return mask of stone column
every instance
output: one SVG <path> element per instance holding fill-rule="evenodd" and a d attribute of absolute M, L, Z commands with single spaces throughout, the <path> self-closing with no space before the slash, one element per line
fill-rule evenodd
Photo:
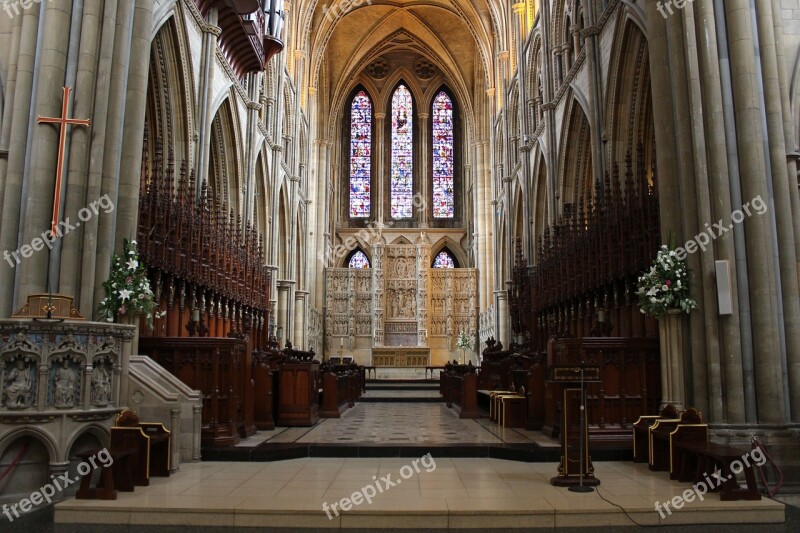
<path fill-rule="evenodd" d="M 661 373 L 662 389 L 661 394 L 662 400 L 660 409 L 671 403 L 679 412 L 686 408 L 685 380 L 684 375 L 684 364 L 682 354 L 684 349 L 683 328 L 683 317 L 680 310 L 669 310 L 666 315 L 659 320 L 659 335 L 661 359 Z"/>
<path fill-rule="evenodd" d="M 199 462 L 201 459 L 201 444 L 202 440 L 201 436 L 202 432 L 202 404 L 198 405 L 193 405 L 193 422 L 194 420 L 193 429 L 192 454 L 192 462 Z"/>
<path fill-rule="evenodd" d="M 109 101 L 105 151 L 103 155 L 103 171 L 101 195 L 108 195 L 116 206 L 119 202 L 119 193 L 125 122 L 127 103 L 130 61 L 135 52 L 131 54 L 135 4 L 120 2 L 118 9 L 118 22 L 115 36 L 111 75 L 111 97 Z M 92 317 L 97 304 L 107 295 L 102 285 L 109 276 L 112 253 L 122 250 L 122 242 L 115 243 L 115 233 L 119 223 L 115 216 L 93 217 L 90 221 L 97 220 L 98 237 L 96 257 L 97 270 L 94 280 L 81 280 L 85 284 L 94 282 L 94 297 L 90 302 L 81 301 L 81 309 L 87 309 Z M 136 127 L 143 128 L 145 102 L 140 100 Z M 136 207 L 126 204 L 126 211 L 129 215 L 133 211 L 133 218 L 125 221 L 129 224 L 137 219 L 138 201 Z M 134 171 L 134 177 L 127 176 L 128 187 L 133 180 L 133 190 L 138 190 L 138 171 Z M 136 226 L 119 229 L 130 238 L 136 238 Z M 143 89 L 140 85 L 139 99 L 146 98 L 146 82 Z M 136 141 L 130 139 L 129 144 L 141 144 L 141 134 Z M 88 197 L 88 202 L 94 201 L 96 197 Z M 140 160 L 135 168 L 140 169 Z M 141 78 L 136 81 L 141 85 Z"/>
<path fill-rule="evenodd" d="M 384 250 L 385 244 L 381 241 L 383 237 L 379 234 L 372 246 L 372 255 L 373 295 L 372 308 L 374 313 L 373 324 L 373 336 L 374 334 L 373 346 L 378 347 L 383 346 L 384 340 L 384 300 L 383 296 L 384 290 L 384 275 L 383 268 Z"/>
<path fill-rule="evenodd" d="M 102 51 L 100 39 L 104 20 L 102 2 L 90 2 L 84 4 L 83 20 L 81 34 L 82 51 L 78 59 L 73 116 L 84 118 L 93 117 L 93 124 L 91 128 L 73 128 L 70 143 L 70 156 L 68 166 L 65 170 L 66 187 L 64 205 L 64 211 L 67 215 L 78 212 L 86 203 L 91 150 L 94 143 L 105 141 L 93 140 L 92 131 L 98 127 L 98 120 L 94 118 L 96 96 L 93 94 L 98 84 L 97 73 L 98 64 Z M 85 224 L 80 228 L 67 234 L 60 239 L 61 252 L 58 285 L 59 292 L 72 296 L 79 296 L 81 289 L 81 254 L 83 239 L 86 228 Z M 104 213 L 98 216 L 115 216 Z"/>
<path fill-rule="evenodd" d="M 126 105 L 123 135 L 124 139 L 121 158 L 119 195 L 116 206 L 116 217 L 117 221 L 115 243 L 121 243 L 125 237 L 135 236 L 138 220 L 138 212 L 142 151 L 150 58 L 148 54 L 138 52 L 142 50 L 148 50 L 150 46 L 153 21 L 153 8 L 154 0 L 145 0 L 135 2 L 134 24 L 131 45 L 131 62 L 126 90 Z"/>
<path fill-rule="evenodd" d="M 417 255 L 416 269 L 417 283 L 417 293 L 416 297 L 417 303 L 417 345 L 421 347 L 425 347 L 429 346 L 428 339 L 430 328 L 428 310 L 428 303 L 430 300 L 430 259 L 431 247 L 427 236 L 422 232 L 416 243 Z"/>
<path fill-rule="evenodd" d="M 19 36 L 14 74 L 16 79 L 13 97 L 8 96 L 3 128 L 8 130 L 8 143 L 0 147 L 7 152 L 7 160 L 1 161 L 4 179 L 3 187 L 0 191 L 2 202 L 0 206 L 0 249 L 13 252 L 21 246 L 18 237 L 21 208 L 26 146 L 29 129 L 33 90 L 34 68 L 38 30 L 38 5 L 15 17 L 14 30 Z M 12 259 L 13 268 L 4 262 L 0 271 L 0 318 L 9 317 L 14 310 L 15 272 L 19 265 Z M 11 61 L 9 68 L 13 66 Z"/>
<path fill-rule="evenodd" d="M 681 90 L 675 89 L 676 103 L 679 109 L 687 102 L 686 124 L 677 137 L 682 153 L 687 154 L 688 161 L 682 165 L 681 198 L 686 211 L 694 209 L 694 214 L 687 216 L 684 230 L 687 237 L 699 234 L 712 220 L 711 201 L 705 140 L 704 119 L 700 81 L 702 77 L 697 64 L 692 58 L 697 57 L 699 44 L 696 40 L 693 5 L 681 11 L 681 23 L 670 26 L 670 35 L 680 36 L 682 46 L 675 45 L 675 49 L 682 48 L 686 59 L 676 61 L 677 76 L 686 80 L 684 92 L 682 82 L 677 82 Z M 691 316 L 693 331 L 701 331 L 702 335 L 692 335 L 692 356 L 683 358 L 687 367 L 695 365 L 696 376 L 695 383 L 702 386 L 708 383 L 708 392 L 700 391 L 694 405 L 700 409 L 706 408 L 708 421 L 719 422 L 725 421 L 719 327 L 719 319 L 716 307 L 712 305 L 704 305 Z M 715 282 L 715 258 L 713 245 L 707 250 L 702 250 L 689 256 L 690 269 L 694 274 L 692 278 L 693 290 L 705 302 L 714 302 L 717 296 Z"/>
<path fill-rule="evenodd" d="M 755 216 L 748 219 L 745 225 L 753 324 L 754 346 L 759 422 L 780 424 L 786 422 L 786 413 L 781 361 L 783 357 L 779 340 L 778 310 L 777 301 L 780 289 L 777 285 L 774 252 L 772 245 L 774 236 L 769 217 Z M 730 41 L 731 63 L 735 108 L 737 141 L 739 156 L 743 200 L 748 201 L 757 197 L 770 198 L 767 183 L 763 133 L 761 129 L 762 113 L 757 85 L 758 75 L 754 54 L 755 46 L 749 0 L 727 0 L 724 4 L 729 34 L 736 37 Z"/>
<path fill-rule="evenodd" d="M 198 102 L 199 102 L 198 123 L 199 138 L 196 152 L 197 158 L 194 166 L 197 178 L 196 185 L 196 195 L 199 200 L 203 185 L 208 179 L 208 169 L 210 153 L 209 145 L 211 137 L 210 132 L 213 119 L 210 108 L 213 96 L 213 67 L 218 38 L 221 33 L 221 28 L 217 26 L 218 20 L 218 8 L 211 8 L 207 15 L 207 23 L 200 26 L 203 32 L 200 62 Z"/>
<path fill-rule="evenodd" d="M 277 327 L 280 328 L 281 334 L 278 340 L 282 348 L 284 346 L 287 340 L 293 340 L 289 337 L 294 333 L 288 330 L 289 319 L 288 315 L 289 297 L 289 292 L 291 287 L 290 282 L 283 280 L 279 280 L 277 290 L 278 290 L 277 315 Z"/>
<path fill-rule="evenodd" d="M 576 59 L 582 50 L 581 46 L 580 35 L 580 28 L 578 24 L 572 24 L 569 29 L 572 36 L 572 44 Z"/>
<path fill-rule="evenodd" d="M 170 450 L 171 454 L 170 467 L 170 472 L 173 473 L 177 472 L 180 468 L 181 460 L 182 458 L 181 451 L 181 408 L 170 409 Z"/>
<path fill-rule="evenodd" d="M 790 84 L 786 68 L 787 63 L 784 53 L 784 31 L 781 16 L 773 16 L 774 31 L 777 42 L 776 50 L 779 81 L 781 88 L 782 113 L 784 124 L 783 128 L 787 153 L 788 181 L 791 185 L 796 184 L 798 152 L 797 141 L 794 134 L 795 123 L 789 94 Z M 791 414 L 793 422 L 800 422 L 800 353 L 787 350 Z M 789 196 L 792 213 L 800 214 L 800 194 L 796 186 L 789 186 Z M 800 216 L 793 216 L 795 256 L 800 260 Z M 778 0 L 773 0 L 773 13 L 780 13 L 782 6 Z"/>
<path fill-rule="evenodd" d="M 86 174 L 84 195 L 73 199 L 74 205 L 81 206 L 86 198 L 98 199 L 102 196 L 104 155 L 106 150 L 106 133 L 109 122 L 109 107 L 111 99 L 111 76 L 107 75 L 93 77 L 95 97 L 93 105 L 89 162 Z M 72 259 L 69 247 L 65 245 L 62 257 L 65 279 L 79 287 L 80 292 L 76 296 L 79 309 L 84 316 L 93 317 L 94 311 L 95 279 L 97 275 L 99 234 L 98 229 L 98 217 L 94 217 L 82 225 L 79 235 L 81 239 L 79 262 L 68 264 Z M 105 2 L 99 43 L 98 60 L 95 72 L 109 73 L 112 69 L 117 13 L 117 7 Z M 114 243 L 103 243 L 107 247 L 112 247 Z M 79 272 L 76 279 L 74 270 Z M 111 265 L 105 265 L 106 270 Z"/>
<path fill-rule="evenodd" d="M 377 221 L 379 225 L 384 224 L 386 219 L 384 206 L 388 203 L 385 192 L 387 165 L 385 158 L 385 150 L 380 149 L 372 151 L 373 161 L 372 165 L 371 194 L 371 218 Z M 375 126 L 373 131 L 374 141 L 373 146 L 382 147 L 387 145 L 385 127 L 386 113 L 374 112 Z"/>
<path fill-rule="evenodd" d="M 293 341 L 296 346 L 300 346 L 303 350 L 308 350 L 306 338 L 306 313 L 307 299 L 309 294 L 308 291 L 296 290 L 294 293 L 295 306 L 294 307 L 294 334 Z"/>
<path fill-rule="evenodd" d="M 60 134 L 60 125 L 47 124 L 37 125 L 36 116 L 60 117 L 62 108 L 62 90 L 66 73 L 66 52 L 69 47 L 69 32 L 63 30 L 70 27 L 72 2 L 58 0 L 38 6 L 44 24 L 39 24 L 38 45 L 36 50 L 32 108 L 28 110 L 31 120 L 25 148 L 24 176 L 22 181 L 20 246 L 29 246 L 34 239 L 50 228 L 53 211 L 55 178 Z M 15 308 L 19 308 L 31 293 L 45 292 L 47 286 L 48 268 L 47 251 L 40 248 L 31 255 L 23 255 L 23 263 L 16 269 L 17 285 Z M 73 128 L 67 131 L 68 137 Z M 60 197 L 61 190 L 55 194 Z"/>
<path fill-rule="evenodd" d="M 799 235 L 794 231 L 800 217 L 800 212 L 793 212 L 792 198 L 798 195 L 796 174 L 788 174 L 787 151 L 783 106 L 788 104 L 787 91 L 780 78 L 778 64 L 783 62 L 782 42 L 774 31 L 773 13 L 771 1 L 756 2 L 761 65 L 765 102 L 765 110 L 769 143 L 769 158 L 771 165 L 774 214 L 771 218 L 777 238 L 778 265 L 780 269 L 780 283 L 777 288 L 783 304 L 783 329 L 785 333 L 785 351 L 787 358 L 789 383 L 783 382 L 788 397 L 792 399 L 791 390 L 800 391 L 800 288 L 798 284 L 798 257 L 796 253 L 796 246 Z M 796 392 L 790 405 L 790 412 L 795 419 L 800 419 L 800 392 Z"/>
<path fill-rule="evenodd" d="M 419 122 L 419 145 L 420 172 L 419 187 L 418 192 L 424 200 L 421 207 L 417 208 L 420 212 L 414 217 L 419 221 L 420 227 L 425 228 L 429 227 L 430 222 L 432 215 L 433 200 L 432 193 L 432 170 L 429 165 L 430 157 L 430 151 L 432 144 L 431 132 L 429 124 L 430 113 L 426 112 L 418 112 Z"/>
<path fill-rule="evenodd" d="M 494 294 L 495 298 L 497 312 L 496 313 L 496 323 L 497 339 L 504 343 L 504 346 L 508 347 L 511 340 L 510 336 L 509 319 L 509 311 L 508 306 L 507 291 L 503 290 L 496 290 Z"/>
<path fill-rule="evenodd" d="M 699 64 L 699 82 L 701 87 L 706 150 L 708 161 L 707 170 L 712 220 L 717 220 L 730 216 L 732 208 L 722 93 L 716 34 L 716 20 L 711 0 L 697 0 L 694 9 L 696 31 L 703 36 L 704 42 L 696 47 Z M 745 395 L 742 361 L 742 345 L 743 339 L 750 343 L 749 318 L 745 332 L 741 327 L 738 291 L 734 289 L 732 295 L 734 311 L 732 315 L 719 317 L 720 353 L 727 355 L 719 360 L 722 365 L 721 372 L 725 382 L 724 398 L 717 398 L 712 394 L 711 403 L 722 402 L 715 409 L 723 412 L 722 419 L 728 423 L 745 423 Z M 714 247 L 716 259 L 728 261 L 732 280 L 737 280 L 739 273 L 736 262 L 734 238 L 731 231 L 717 237 Z M 695 380 L 702 379 L 702 372 Z M 709 366 L 708 372 L 713 372 Z"/>

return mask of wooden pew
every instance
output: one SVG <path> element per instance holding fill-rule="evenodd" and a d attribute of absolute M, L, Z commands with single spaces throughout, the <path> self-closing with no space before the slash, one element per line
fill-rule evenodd
<path fill-rule="evenodd" d="M 111 427 L 111 433 L 109 450 L 113 457 L 134 455 L 134 485 L 148 486 L 150 477 L 170 477 L 170 433 L 161 423 L 142 423 L 133 411 L 127 410 L 118 415 L 115 426 Z"/>
<path fill-rule="evenodd" d="M 328 418 L 339 418 L 342 412 L 355 405 L 355 401 L 360 397 L 365 384 L 363 368 L 354 364 L 346 365 L 340 365 L 327 362 L 320 367 L 322 374 L 322 393 L 320 416 Z"/>
<path fill-rule="evenodd" d="M 79 488 L 76 494 L 76 499 L 89 499 L 116 500 L 118 491 L 132 492 L 135 486 L 134 478 L 138 465 L 138 449 L 131 447 L 125 449 L 119 449 L 114 453 L 108 452 L 112 459 L 111 463 L 98 465 L 101 471 L 97 486 L 91 487 L 94 470 L 90 470 L 81 477 Z M 102 450 L 96 449 L 75 454 L 77 458 L 81 459 L 85 462 L 98 454 Z"/>
<path fill-rule="evenodd" d="M 286 361 L 279 367 L 278 414 L 278 426 L 311 426 L 317 423 L 319 419 L 319 393 L 321 386 L 320 363 L 315 358 L 314 350 L 307 352 L 294 349 L 289 342 L 283 351 Z"/>
<path fill-rule="evenodd" d="M 759 492 L 753 469 L 753 465 L 741 459 L 751 451 L 712 442 L 702 442 L 684 441 L 676 444 L 679 458 L 678 474 L 677 478 L 681 481 L 693 481 L 695 485 L 702 482 L 708 484 L 709 479 L 715 486 L 709 487 L 710 491 L 720 490 L 720 501 L 753 500 L 760 500 L 761 496 Z M 739 462 L 742 466 L 746 484 L 744 488 L 740 487 L 732 467 L 734 462 Z M 714 476 L 715 471 L 720 478 Z"/>
<path fill-rule="evenodd" d="M 701 443 L 708 443 L 708 426 L 702 422 L 702 414 L 694 408 L 689 408 L 681 414 L 680 419 L 658 419 L 649 429 L 649 469 L 655 471 L 668 471 L 672 479 L 677 479 L 679 473 L 678 468 L 680 460 L 678 445 L 686 442 Z"/>
<path fill-rule="evenodd" d="M 140 338 L 140 352 L 147 355 L 190 387 L 203 392 L 203 402 L 201 438 L 203 446 L 216 447 L 233 446 L 241 439 L 252 435 L 256 432 L 253 416 L 254 401 L 252 375 L 253 365 L 250 341 L 235 338 L 203 337 L 157 338 Z"/>
<path fill-rule="evenodd" d="M 669 404 L 664 407 L 659 415 L 652 415 L 640 416 L 638 420 L 633 424 L 633 461 L 642 463 L 650 461 L 649 450 L 649 429 L 659 420 L 665 421 L 670 420 L 679 420 L 677 411 L 673 405 Z"/>
<path fill-rule="evenodd" d="M 459 417 L 463 419 L 470 418 L 479 418 L 480 414 L 477 406 L 478 388 L 478 378 L 475 367 L 470 363 L 465 365 L 447 363 L 445 370 L 441 374 L 441 392 L 448 407 L 454 407 L 459 413 Z"/>

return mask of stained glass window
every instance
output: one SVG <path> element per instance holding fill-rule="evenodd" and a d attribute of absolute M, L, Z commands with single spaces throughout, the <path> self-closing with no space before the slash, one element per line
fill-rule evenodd
<path fill-rule="evenodd" d="M 401 85 L 395 90 L 392 100 L 391 166 L 391 218 L 412 218 L 413 180 L 413 114 L 411 93 L 405 85 Z"/>
<path fill-rule="evenodd" d="M 455 268 L 455 262 L 453 258 L 447 251 L 443 250 L 435 258 L 433 264 L 433 268 L 437 268 L 444 269 L 448 268 L 450 269 Z"/>
<path fill-rule="evenodd" d="M 369 217 L 370 213 L 371 155 L 372 126 L 372 105 L 369 97 L 364 91 L 360 91 L 353 99 L 351 107 L 350 169 L 350 217 L 357 218 Z"/>
<path fill-rule="evenodd" d="M 358 250 L 354 253 L 353 253 L 349 261 L 348 266 L 350 268 L 361 269 L 370 268 L 370 263 L 368 257 L 360 250 Z"/>
<path fill-rule="evenodd" d="M 432 134 L 433 162 L 433 218 L 452 218 L 454 214 L 454 195 L 453 191 L 454 179 L 454 143 L 453 104 L 448 95 L 443 90 L 435 98 L 433 104 Z"/>

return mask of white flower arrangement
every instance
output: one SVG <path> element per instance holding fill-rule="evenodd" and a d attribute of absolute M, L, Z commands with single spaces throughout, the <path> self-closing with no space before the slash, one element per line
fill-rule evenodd
<path fill-rule="evenodd" d="M 468 350 L 472 349 L 472 347 L 469 336 L 463 331 L 458 334 L 457 341 L 457 347 L 461 349 Z"/>
<path fill-rule="evenodd" d="M 671 309 L 678 309 L 688 314 L 698 307 L 697 301 L 690 297 L 689 272 L 686 261 L 678 258 L 677 253 L 663 244 L 649 270 L 639 277 L 637 295 L 639 299 L 640 312 L 659 318 Z"/>
<path fill-rule="evenodd" d="M 130 241 L 125 240 L 123 244 L 123 256 L 113 255 L 109 278 L 103 285 L 106 291 L 106 297 L 100 303 L 98 312 L 99 318 L 111 322 L 118 318 L 132 314 L 140 314 L 144 316 L 149 330 L 153 327 L 154 312 L 156 305 L 144 264 L 139 261 L 136 245 L 136 241 Z M 129 258 L 126 262 L 125 257 Z"/>

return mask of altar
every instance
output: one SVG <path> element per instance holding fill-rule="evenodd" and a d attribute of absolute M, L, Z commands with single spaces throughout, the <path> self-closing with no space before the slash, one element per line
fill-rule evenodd
<path fill-rule="evenodd" d="M 372 347 L 371 366 L 378 367 L 398 367 L 402 368 L 417 367 L 425 367 L 430 365 L 430 349 L 418 347 Z"/>

